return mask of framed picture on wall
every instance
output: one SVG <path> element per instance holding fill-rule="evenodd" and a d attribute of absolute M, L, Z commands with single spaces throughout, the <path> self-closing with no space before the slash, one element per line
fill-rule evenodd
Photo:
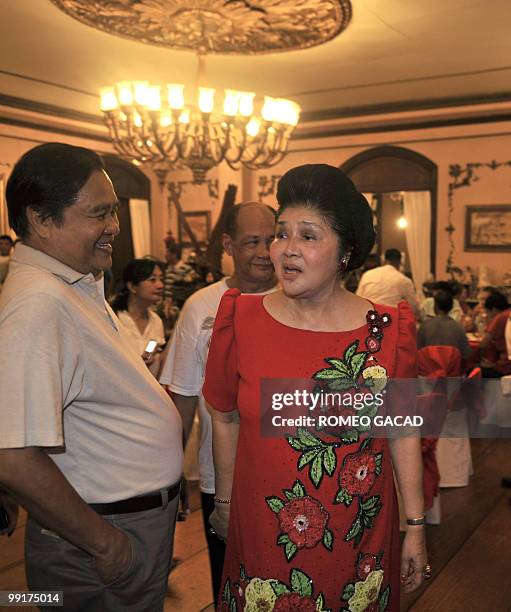
<path fill-rule="evenodd" d="M 466 206 L 465 233 L 465 251 L 490 251 L 511 252 L 511 204 L 504 205 Z"/>
<path fill-rule="evenodd" d="M 211 211 L 190 211 L 188 212 L 183 212 L 183 217 L 180 217 L 178 228 L 178 241 L 185 248 L 193 246 L 193 244 L 188 233 L 185 228 L 185 223 L 189 226 L 200 246 L 205 246 L 209 241 L 211 230 Z"/>

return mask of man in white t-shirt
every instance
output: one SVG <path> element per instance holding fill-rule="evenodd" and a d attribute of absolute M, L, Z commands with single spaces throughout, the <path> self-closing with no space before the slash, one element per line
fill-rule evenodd
<path fill-rule="evenodd" d="M 366 271 L 362 276 L 356 292 L 359 296 L 367 299 L 375 303 L 396 307 L 400 301 L 405 300 L 409 303 L 417 318 L 419 315 L 419 305 L 413 283 L 411 280 L 399 271 L 401 259 L 401 253 L 396 249 L 388 249 L 385 253 L 385 265 Z"/>
<path fill-rule="evenodd" d="M 204 380 L 207 355 L 216 313 L 223 293 L 230 288 L 237 288 L 244 293 L 264 293 L 273 290 L 277 282 L 269 256 L 269 247 L 274 238 L 275 214 L 271 207 L 258 203 L 246 203 L 231 207 L 226 222 L 226 233 L 222 236 L 225 252 L 233 258 L 234 268 L 233 275 L 198 291 L 187 300 L 181 313 L 170 341 L 169 351 L 160 375 L 160 382 L 169 387 L 173 399 L 183 419 L 185 443 L 190 433 L 197 405 L 199 410 L 201 433 L 199 452 L 199 466 L 203 516 L 209 552 L 215 602 L 220 588 L 225 544 L 209 531 L 208 519 L 214 508 L 215 483 L 212 450 L 212 424 L 201 391 Z"/>

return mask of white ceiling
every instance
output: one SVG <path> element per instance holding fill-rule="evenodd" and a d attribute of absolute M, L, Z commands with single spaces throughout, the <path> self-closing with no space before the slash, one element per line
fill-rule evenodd
<path fill-rule="evenodd" d="M 420 101 L 462 97 L 477 98 L 501 94 L 503 98 L 511 99 L 511 0 L 352 0 L 353 18 L 346 31 L 331 42 L 306 50 L 258 56 L 208 56 L 206 64 L 208 83 L 218 88 L 229 87 L 288 97 L 297 101 L 306 113 L 321 111 L 327 117 L 333 109 L 379 105 L 416 103 Z M 98 31 L 69 17 L 48 0 L 2 0 L 0 4 L 0 38 L 3 42 L 0 57 L 0 90 L 2 94 L 100 115 L 97 109 L 97 92 L 100 87 L 121 80 L 143 79 L 155 82 L 180 81 L 191 85 L 195 79 L 196 59 L 192 53 L 169 50 L 132 41 Z"/>

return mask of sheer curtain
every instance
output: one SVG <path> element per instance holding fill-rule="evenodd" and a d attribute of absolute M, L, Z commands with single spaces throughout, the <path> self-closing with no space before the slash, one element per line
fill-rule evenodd
<path fill-rule="evenodd" d="M 405 232 L 408 251 L 410 259 L 410 266 L 416 290 L 420 297 L 422 294 L 422 285 L 426 280 L 431 271 L 430 266 L 430 232 L 432 231 L 431 224 L 431 200 L 429 191 L 404 192 L 404 214 L 408 222 Z"/>
<path fill-rule="evenodd" d="M 0 175 L 0 233 L 1 235 L 5 234 L 10 235 L 13 239 L 16 239 L 16 234 L 10 227 L 8 219 L 8 212 L 6 203 L 4 195 L 5 191 L 5 179 L 4 175 Z"/>
<path fill-rule="evenodd" d="M 141 258 L 151 254 L 150 224 L 149 207 L 149 203 L 147 200 L 133 199 L 129 199 L 129 207 L 133 248 L 135 258 Z"/>

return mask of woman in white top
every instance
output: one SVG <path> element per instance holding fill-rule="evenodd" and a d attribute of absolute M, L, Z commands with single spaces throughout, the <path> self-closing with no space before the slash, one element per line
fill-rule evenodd
<path fill-rule="evenodd" d="M 151 310 L 152 306 L 162 299 L 163 293 L 163 273 L 158 264 L 148 259 L 133 259 L 126 267 L 123 272 L 123 286 L 112 302 L 112 308 L 116 313 L 122 325 L 121 332 L 133 347 L 142 357 L 153 374 L 157 376 L 160 365 L 160 356 L 161 348 L 165 342 L 163 322 L 159 316 Z M 156 348 L 152 351 L 148 352 L 148 343 L 152 340 L 156 341 Z"/>

